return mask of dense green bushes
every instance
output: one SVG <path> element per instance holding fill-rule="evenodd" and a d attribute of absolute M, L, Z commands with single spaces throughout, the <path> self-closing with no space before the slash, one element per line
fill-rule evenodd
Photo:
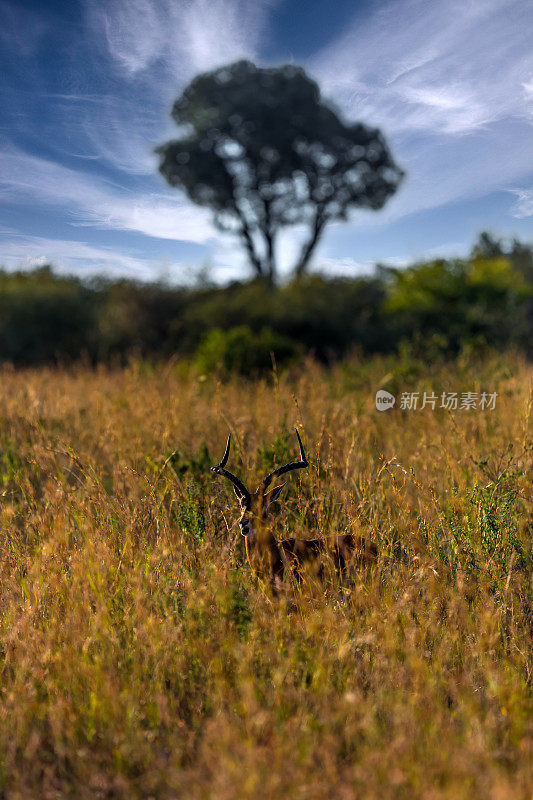
<path fill-rule="evenodd" d="M 258 375 L 279 366 L 283 367 L 295 360 L 299 353 L 299 348 L 294 341 L 275 332 L 270 328 L 263 328 L 259 333 L 255 333 L 247 326 L 237 326 L 225 331 L 218 328 L 212 329 L 200 345 L 197 352 L 197 366 L 201 372 L 208 373 L 218 370 L 228 375 L 236 372 L 248 376 Z"/>
<path fill-rule="evenodd" d="M 388 295 L 383 308 L 384 314 L 400 339 L 408 339 L 416 334 L 421 338 L 439 338 L 443 350 L 455 353 L 466 343 L 473 341 L 484 341 L 496 347 L 512 345 L 526 345 L 531 334 L 531 319 L 528 325 L 528 310 L 533 292 L 533 288 L 508 260 L 502 257 L 490 258 L 474 257 L 470 260 L 449 262 L 442 260 L 394 271 L 391 275 Z"/>
<path fill-rule="evenodd" d="M 275 289 L 259 281 L 222 287 L 187 288 L 156 284 L 140 284 L 125 280 L 114 282 L 98 280 L 87 283 L 73 277 L 59 277 L 47 266 L 31 272 L 0 272 L 0 359 L 17 365 L 69 361 L 83 356 L 91 361 L 127 360 L 132 354 L 150 358 L 167 358 L 175 354 L 196 360 L 203 372 L 219 369 L 249 374 L 271 369 L 273 352 L 279 367 L 306 351 L 323 360 L 336 359 L 355 347 L 366 353 L 393 352 L 404 342 L 413 342 L 423 355 L 455 353 L 466 345 L 483 343 L 499 348 L 514 346 L 531 353 L 533 337 L 533 257 L 531 248 L 516 242 L 507 250 L 486 235 L 481 237 L 470 258 L 463 260 L 438 260 L 400 269 L 378 268 L 373 277 L 346 279 L 314 275 Z"/>
<path fill-rule="evenodd" d="M 375 279 L 327 279 L 315 274 L 275 290 L 258 281 L 246 284 L 234 284 L 224 289 L 215 288 L 195 294 L 181 321 L 182 345 L 194 349 L 205 334 L 206 327 L 226 330 L 245 324 L 257 333 L 267 326 L 300 344 L 322 359 L 341 354 L 355 344 L 370 352 L 386 349 L 389 345 L 386 332 L 382 330 L 380 312 L 385 296 L 383 283 Z"/>
<path fill-rule="evenodd" d="M 54 275 L 49 268 L 43 268 L 31 273 L 18 272 L 14 273 L 0 272 L 0 359 L 20 364 L 50 362 L 59 359 L 71 359 L 79 357 L 83 352 L 94 348 L 95 337 L 94 322 L 96 315 L 96 294 L 76 280 Z"/>

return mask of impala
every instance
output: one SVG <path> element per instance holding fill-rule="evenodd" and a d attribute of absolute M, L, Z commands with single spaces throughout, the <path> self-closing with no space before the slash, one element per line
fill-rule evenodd
<path fill-rule="evenodd" d="M 375 544 L 367 545 L 362 538 L 347 534 L 311 539 L 286 538 L 278 542 L 266 525 L 268 511 L 272 503 L 278 500 L 286 483 L 269 490 L 273 480 L 291 471 L 308 467 L 308 463 L 299 433 L 296 431 L 299 447 L 299 460 L 281 466 L 265 476 L 254 493 L 250 493 L 241 480 L 225 468 L 230 454 L 231 433 L 228 437 L 224 454 L 221 461 L 216 465 L 211 467 L 211 471 L 226 478 L 231 482 L 240 507 L 239 527 L 245 541 L 248 558 L 262 571 L 269 574 L 274 591 L 289 569 L 299 581 L 301 577 L 301 567 L 306 564 L 313 564 L 319 577 L 323 576 L 323 559 L 325 554 L 329 552 L 333 558 L 336 569 L 340 572 L 344 572 L 347 558 L 355 549 L 359 550 L 364 561 L 374 561 L 377 555 Z"/>

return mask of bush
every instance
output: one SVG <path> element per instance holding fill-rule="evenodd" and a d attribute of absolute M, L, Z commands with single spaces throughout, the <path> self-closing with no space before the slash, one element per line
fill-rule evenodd
<path fill-rule="evenodd" d="M 507 258 L 488 258 L 474 257 L 468 260 L 439 260 L 402 269 L 389 270 L 389 288 L 388 297 L 383 307 L 384 322 L 390 331 L 394 331 L 398 340 L 442 342 L 442 349 L 449 354 L 457 354 L 465 344 L 484 342 L 496 347 L 527 345 L 530 334 L 527 311 L 532 288 Z"/>
<path fill-rule="evenodd" d="M 84 354 L 91 354 L 94 348 L 95 306 L 93 293 L 76 279 L 56 275 L 46 266 L 31 272 L 16 273 L 0 272 L 0 358 L 21 365 L 67 361 L 78 359 Z"/>
<path fill-rule="evenodd" d="M 363 354 L 399 352 L 407 344 L 415 356 L 427 362 L 456 355 L 466 348 L 519 348 L 533 357 L 533 249 L 515 241 L 508 247 L 484 234 L 468 259 L 434 260 L 400 269 L 377 268 L 373 277 L 340 278 L 314 274 L 276 288 L 257 281 L 219 286 L 200 285 L 188 287 L 101 278 L 88 281 L 56 274 L 47 266 L 32 272 L 0 270 L 0 360 L 20 365 L 66 362 L 88 355 L 91 362 L 127 362 L 132 355 L 151 360 L 177 357 L 198 361 L 204 371 L 216 369 L 250 375 L 271 370 L 271 351 L 280 367 L 303 352 L 329 364 L 355 350 Z"/>
<path fill-rule="evenodd" d="M 227 330 L 212 329 L 198 349 L 196 360 L 199 370 L 204 373 L 219 371 L 226 375 L 238 373 L 244 376 L 255 376 L 272 371 L 274 360 L 277 367 L 283 367 L 297 358 L 301 351 L 296 343 L 268 328 L 264 328 L 258 333 L 254 333 L 248 326 L 244 325 Z"/>
<path fill-rule="evenodd" d="M 301 280 L 286 285 L 274 290 L 259 281 L 243 284 L 235 283 L 225 288 L 212 288 L 191 296 L 187 309 L 177 324 L 180 349 L 197 348 L 200 336 L 205 336 L 206 320 L 209 327 L 226 330 L 245 324 L 256 334 L 268 327 L 297 343 L 323 361 L 340 357 L 356 345 L 366 352 L 377 352 L 390 349 L 391 339 L 380 317 L 380 310 L 385 294 L 383 283 L 377 279 L 359 278 L 355 279 L 329 278 L 318 275 L 310 275 Z"/>

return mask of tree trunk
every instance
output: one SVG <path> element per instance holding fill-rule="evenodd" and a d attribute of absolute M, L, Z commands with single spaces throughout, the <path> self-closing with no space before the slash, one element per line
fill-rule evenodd
<path fill-rule="evenodd" d="M 303 247 L 298 261 L 294 269 L 294 274 L 296 278 L 300 278 L 306 270 L 308 264 L 315 248 L 321 236 L 326 223 L 324 218 L 317 214 L 313 227 L 312 235 L 308 241 Z"/>
<path fill-rule="evenodd" d="M 241 236 L 243 240 L 248 256 L 251 265 L 256 273 L 257 277 L 262 278 L 264 274 L 263 266 L 259 257 L 256 252 L 252 237 L 246 223 L 242 220 Z"/>
<path fill-rule="evenodd" d="M 276 274 L 275 256 L 274 245 L 275 235 L 269 232 L 265 232 L 266 250 L 266 255 L 265 270 L 268 281 L 272 286 L 275 282 Z"/>

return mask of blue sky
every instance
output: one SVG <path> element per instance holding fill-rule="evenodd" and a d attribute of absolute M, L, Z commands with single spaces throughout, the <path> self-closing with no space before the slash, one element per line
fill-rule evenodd
<path fill-rule="evenodd" d="M 533 6 L 529 0 L 379 0 L 322 2 L 311 0 L 0 0 L 0 59 L 3 78 L 0 93 L 0 263 L 12 267 L 52 262 L 65 272 L 190 280 L 201 264 L 210 263 L 213 277 L 222 281 L 248 274 L 244 258 L 235 241 L 212 228 L 209 211 L 194 206 L 159 177 L 152 148 L 177 133 L 168 115 L 173 100 L 196 73 L 245 57 L 265 66 L 293 61 L 302 64 L 347 117 L 380 127 L 408 178 L 382 212 L 356 212 L 348 223 L 330 226 L 314 260 L 315 268 L 347 275 L 367 271 L 376 260 L 397 265 L 428 256 L 466 254 L 481 229 L 533 241 Z M 280 260 L 286 268 L 296 253 L 303 231 L 287 230 L 280 243 Z"/>

